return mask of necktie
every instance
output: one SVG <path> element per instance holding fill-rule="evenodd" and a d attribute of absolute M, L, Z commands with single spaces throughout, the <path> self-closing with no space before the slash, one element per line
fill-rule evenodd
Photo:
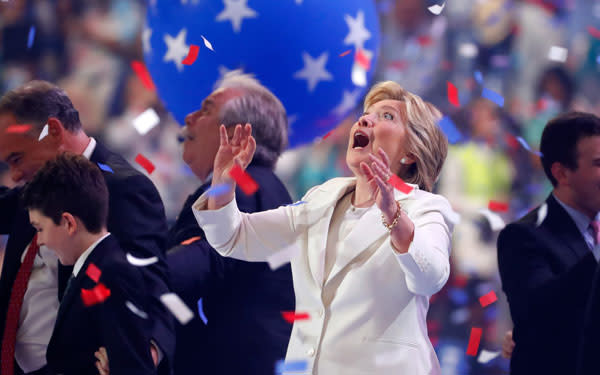
<path fill-rule="evenodd" d="M 590 222 L 590 226 L 592 230 L 595 245 L 598 245 L 600 242 L 600 220 L 594 220 Z"/>
<path fill-rule="evenodd" d="M 2 342 L 0 361 L 1 365 L 2 375 L 14 375 L 14 357 L 16 338 L 19 318 L 24 296 L 32 270 L 35 257 L 38 252 L 39 248 L 37 244 L 37 233 L 33 238 L 31 243 L 27 250 L 25 257 L 19 269 L 12 288 L 9 303 Z"/>

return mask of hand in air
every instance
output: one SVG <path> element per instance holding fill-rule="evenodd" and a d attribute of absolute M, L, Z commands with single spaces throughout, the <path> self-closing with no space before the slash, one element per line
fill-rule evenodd
<path fill-rule="evenodd" d="M 394 198 L 394 187 L 388 181 L 393 174 L 390 169 L 390 162 L 388 157 L 384 150 L 379 148 L 377 152 L 379 157 L 372 154 L 368 155 L 371 161 L 370 165 L 364 162 L 359 165 L 366 176 L 371 190 L 371 196 L 375 196 L 376 204 L 384 215 L 388 224 L 392 221 L 396 214 L 398 208 Z"/>
<path fill-rule="evenodd" d="M 233 136 L 231 140 L 228 139 L 227 132 L 225 126 L 221 125 L 219 130 L 220 134 L 220 146 L 215 157 L 213 172 L 213 186 L 226 183 L 233 183 L 229 173 L 234 165 L 238 165 L 244 171 L 252 160 L 256 147 L 256 142 L 252 134 L 252 128 L 250 124 L 243 126 L 239 124 L 235 127 Z"/>

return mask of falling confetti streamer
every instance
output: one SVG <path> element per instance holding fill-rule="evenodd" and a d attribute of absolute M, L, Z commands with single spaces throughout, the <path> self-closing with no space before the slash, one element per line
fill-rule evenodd
<path fill-rule="evenodd" d="M 192 65 L 196 60 L 198 56 L 199 50 L 199 46 L 195 45 L 192 44 L 189 49 L 189 51 L 187 56 L 182 62 L 182 64 L 187 65 Z"/>
<path fill-rule="evenodd" d="M 235 181 L 246 195 L 251 195 L 255 193 L 258 189 L 258 185 L 250 175 L 239 167 L 238 165 L 234 165 L 231 169 L 229 173 L 230 175 Z"/>
<path fill-rule="evenodd" d="M 135 266 L 141 267 L 150 265 L 154 263 L 158 262 L 158 257 L 154 256 L 149 258 L 138 258 L 127 252 L 126 257 L 129 263 Z"/>
<path fill-rule="evenodd" d="M 445 6 L 445 1 L 441 6 L 438 4 L 428 7 L 428 10 L 435 15 L 440 15 L 443 10 Z"/>
<path fill-rule="evenodd" d="M 48 124 L 45 124 L 45 125 L 42 130 L 38 139 L 38 141 L 40 141 L 45 138 L 48 134 L 49 129 Z"/>
<path fill-rule="evenodd" d="M 95 282 L 98 283 L 102 273 L 100 269 L 94 264 L 90 263 L 87 268 L 86 271 L 86 275 Z"/>
<path fill-rule="evenodd" d="M 473 327 L 470 334 L 468 346 L 466 353 L 467 355 L 472 356 L 476 356 L 477 354 L 482 334 L 482 328 L 477 328 Z"/>
<path fill-rule="evenodd" d="M 451 82 L 447 81 L 447 94 L 449 102 L 453 105 L 460 108 L 460 104 L 458 96 L 458 91 L 457 89 Z"/>
<path fill-rule="evenodd" d="M 488 293 L 482 296 L 481 296 L 479 300 L 482 307 L 485 307 L 497 301 L 497 297 L 494 291 L 493 290 Z"/>
<path fill-rule="evenodd" d="M 181 299 L 179 296 L 174 293 L 167 293 L 160 296 L 161 302 L 166 306 L 182 325 L 186 324 L 194 317 L 193 313 Z"/>

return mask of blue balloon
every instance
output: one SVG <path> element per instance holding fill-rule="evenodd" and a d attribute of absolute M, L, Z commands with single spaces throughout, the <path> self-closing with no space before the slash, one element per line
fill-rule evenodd
<path fill-rule="evenodd" d="M 349 113 L 363 96 L 372 77 L 377 58 L 380 38 L 377 12 L 373 0 L 346 0 L 334 1 L 312 0 L 150 0 L 147 15 L 147 25 L 144 31 L 144 57 L 160 97 L 179 123 L 183 124 L 186 115 L 200 108 L 202 100 L 211 93 L 215 84 L 225 71 L 237 69 L 253 74 L 280 99 L 286 108 L 290 124 L 290 147 L 313 141 L 316 137 L 325 135 Z M 199 46 L 197 58 L 192 65 L 181 64 L 188 54 L 190 44 Z M 367 59 L 355 58 L 357 51 L 366 51 L 359 53 Z M 206 46 L 203 37 L 212 45 L 214 51 Z M 370 68 L 358 61 L 370 61 Z M 350 49 L 350 54 L 339 56 Z M 356 74 L 353 81 L 353 67 Z"/>

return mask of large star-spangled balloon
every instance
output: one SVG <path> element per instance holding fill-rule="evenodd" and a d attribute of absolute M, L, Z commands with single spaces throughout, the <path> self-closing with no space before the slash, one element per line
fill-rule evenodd
<path fill-rule="evenodd" d="M 375 6 L 372 0 L 321 1 L 317 0 L 151 0 L 148 7 L 147 24 L 143 34 L 144 53 L 146 62 L 161 98 L 178 121 L 183 124 L 185 115 L 198 109 L 202 101 L 213 89 L 215 84 L 225 72 L 236 69 L 253 74 L 280 98 L 287 110 L 290 120 L 290 146 L 296 146 L 310 141 L 327 133 L 356 106 L 366 90 L 365 80 L 352 80 L 353 66 L 356 74 L 355 52 L 360 49 L 367 56 L 372 56 L 370 66 L 375 67 L 379 43 L 379 26 Z M 200 47 L 196 61 L 191 65 L 182 64 L 192 44 Z M 214 51 L 205 46 L 204 38 L 212 44 Z M 372 76 L 372 68 L 366 72 L 367 82 Z M 348 50 L 352 50 L 351 54 L 339 55 Z"/>

